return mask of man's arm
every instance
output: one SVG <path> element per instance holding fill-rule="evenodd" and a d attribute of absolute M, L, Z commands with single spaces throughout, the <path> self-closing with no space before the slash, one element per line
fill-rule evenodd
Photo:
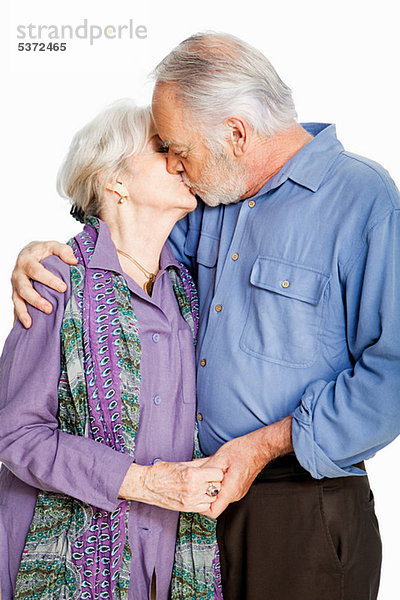
<path fill-rule="evenodd" d="M 400 431 L 400 209 L 395 209 L 377 223 L 373 224 L 366 233 L 364 248 L 351 264 L 342 267 L 347 329 L 347 343 L 355 366 L 339 373 L 334 381 L 315 381 L 305 389 L 299 405 L 293 415 L 293 445 L 298 460 L 315 478 L 363 475 L 362 471 L 351 466 L 369 458 L 393 440 Z"/>
<path fill-rule="evenodd" d="M 33 287 L 30 279 L 41 283 L 58 292 L 65 292 L 67 288 L 65 282 L 43 266 L 40 261 L 49 256 L 55 255 L 68 264 L 73 265 L 77 264 L 77 260 L 74 255 L 72 248 L 69 245 L 60 243 L 56 241 L 40 242 L 33 241 L 22 249 L 18 256 L 17 261 L 12 274 L 11 281 L 13 290 L 12 297 L 14 304 L 14 314 L 27 329 L 32 325 L 32 319 L 28 312 L 26 303 L 30 304 L 38 310 L 48 314 L 52 312 L 53 308 L 52 304 L 37 291 Z"/>
<path fill-rule="evenodd" d="M 77 262 L 72 249 L 69 245 L 60 243 L 56 241 L 49 241 L 43 242 L 33 241 L 22 249 L 18 256 L 12 275 L 11 280 L 13 290 L 12 297 L 14 304 L 14 316 L 20 320 L 24 327 L 29 328 L 33 322 L 27 310 L 27 303 L 47 314 L 52 313 L 52 305 L 33 288 L 31 280 L 36 281 L 56 291 L 64 292 L 66 288 L 64 282 L 41 264 L 42 260 L 48 256 L 55 255 L 69 265 L 75 265 Z M 195 211 L 179 221 L 172 230 L 169 238 L 175 257 L 183 263 L 190 269 L 194 269 L 194 258 L 196 253 L 204 203 L 199 199 L 199 205 Z M 187 244 L 188 235 L 190 239 Z"/>
<path fill-rule="evenodd" d="M 217 518 L 231 502 L 237 501 L 245 496 L 258 473 L 273 459 L 293 451 L 291 428 L 292 428 L 292 417 L 289 416 L 277 422 L 225 443 L 215 454 L 208 459 L 207 466 L 215 466 L 221 468 L 225 474 L 221 490 L 216 501 L 205 514 L 213 518 Z"/>

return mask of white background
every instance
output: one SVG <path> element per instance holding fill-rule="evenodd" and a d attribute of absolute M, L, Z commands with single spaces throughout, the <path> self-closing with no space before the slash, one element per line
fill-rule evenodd
<path fill-rule="evenodd" d="M 398 11 L 395 1 L 341 0 L 327 3 L 322 0 L 241 1 L 233 0 L 203 0 L 191 2 L 114 0 L 101 6 L 99 2 L 39 0 L 21 0 L 12 4 L 3 0 L 1 9 L 4 13 L 1 41 L 2 79 L 2 177 L 2 215 L 0 280 L 2 286 L 0 336 L 1 347 L 12 325 L 12 312 L 9 279 L 17 251 L 31 239 L 57 239 L 64 242 L 82 228 L 70 216 L 67 202 L 58 198 L 55 189 L 56 172 L 74 132 L 108 103 L 119 97 L 135 97 L 140 104 L 150 102 L 152 85 L 146 76 L 160 59 L 182 39 L 195 32 L 203 30 L 226 31 L 242 37 L 264 52 L 293 91 L 300 121 L 336 122 L 339 138 L 348 150 L 373 158 L 384 165 L 396 181 L 400 183 L 400 165 L 398 156 L 400 91 L 399 78 Z M 384 556 L 380 600 L 396 600 L 399 596 L 397 581 L 400 530 L 396 492 L 400 445 L 398 439 L 367 463 L 384 545 Z M 90 23 L 102 26 L 124 24 L 131 18 L 135 25 L 147 25 L 147 40 L 100 40 L 91 45 L 85 40 L 67 40 L 67 52 L 17 52 L 16 25 L 80 25 L 86 17 Z"/>

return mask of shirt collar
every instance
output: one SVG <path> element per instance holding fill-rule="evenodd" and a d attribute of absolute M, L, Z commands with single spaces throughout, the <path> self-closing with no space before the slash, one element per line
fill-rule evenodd
<path fill-rule="evenodd" d="M 110 229 L 107 223 L 99 219 L 99 225 L 98 234 L 95 247 L 90 261 L 86 266 L 91 269 L 99 268 L 103 270 L 109 270 L 124 275 L 120 265 L 115 245 L 111 237 Z M 160 257 L 160 270 L 164 270 L 170 266 L 174 266 L 180 269 L 182 265 L 175 258 L 168 241 L 163 246 Z"/>
<path fill-rule="evenodd" d="M 300 149 L 257 193 L 254 198 L 258 197 L 279 186 L 289 179 L 300 185 L 309 189 L 314 192 L 318 190 L 333 162 L 339 153 L 343 151 L 343 147 L 336 136 L 336 128 L 334 124 L 314 123 L 300 123 L 303 128 L 314 136 L 313 139 Z"/>

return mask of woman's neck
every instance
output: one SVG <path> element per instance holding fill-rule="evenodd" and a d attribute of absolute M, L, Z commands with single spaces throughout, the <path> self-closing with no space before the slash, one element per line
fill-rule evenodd
<path fill-rule="evenodd" d="M 177 219 L 170 214 L 157 212 L 157 215 L 148 210 L 139 210 L 127 205 L 119 206 L 114 205 L 112 210 L 107 210 L 107 206 L 102 212 L 101 218 L 109 225 L 112 240 L 117 248 L 130 256 L 147 271 L 156 275 L 159 269 L 160 256 L 163 247 Z M 132 277 L 142 288 L 149 278 L 130 259 L 118 253 L 118 257 L 123 271 Z"/>

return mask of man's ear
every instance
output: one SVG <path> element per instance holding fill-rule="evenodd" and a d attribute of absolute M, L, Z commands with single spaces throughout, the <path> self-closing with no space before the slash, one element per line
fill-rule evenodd
<path fill-rule="evenodd" d="M 248 145 L 248 126 L 244 121 L 237 117 L 229 117 L 225 122 L 229 132 L 229 140 L 232 146 L 232 149 L 235 156 L 238 157 L 242 155 L 246 152 Z"/>

